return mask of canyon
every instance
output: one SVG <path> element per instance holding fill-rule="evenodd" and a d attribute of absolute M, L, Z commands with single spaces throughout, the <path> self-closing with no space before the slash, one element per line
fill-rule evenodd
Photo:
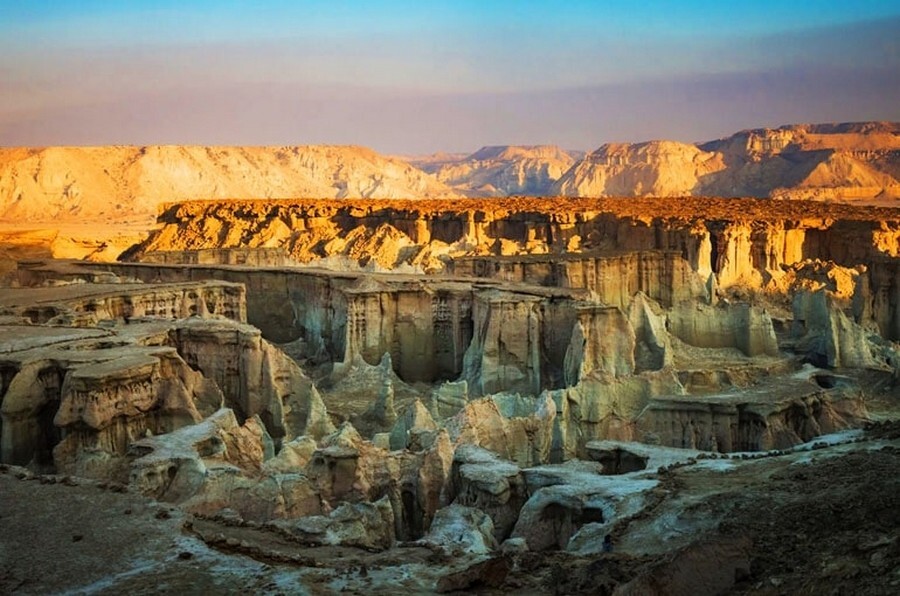
<path fill-rule="evenodd" d="M 895 465 L 900 439 L 896 422 L 900 327 L 900 213 L 886 208 L 748 199 L 554 199 L 185 201 L 161 206 L 158 226 L 114 261 L 56 260 L 41 252 L 19 259 L 0 292 L 0 500 L 5 511 L 39 510 L 45 494 L 70 516 L 38 542 L 50 553 L 79 547 L 83 570 L 68 577 L 44 576 L 26 562 L 28 548 L 4 550 L 3 589 L 147 589 L 155 576 L 176 585 L 221 589 L 225 582 L 270 592 L 289 587 L 351 592 L 507 590 L 627 593 L 766 591 L 773 576 L 788 590 L 836 585 L 854 589 L 862 572 L 872 593 L 891 589 L 897 562 Z M 821 530 L 821 516 L 845 501 L 880 518 L 846 516 L 855 524 L 838 535 Z M 817 541 L 790 569 L 771 553 L 798 548 L 801 540 Z M 801 534 L 777 532 L 798 508 L 810 512 Z M 27 532 L 29 515 L 0 517 L 3 533 Z M 78 509 L 83 499 L 96 499 L 131 519 Z M 840 562 L 827 575 L 816 576 L 817 557 Z M 135 548 L 141 548 L 144 573 L 132 574 Z M 814 494 L 805 488 L 810 479 L 829 478 Z"/>
<path fill-rule="evenodd" d="M 610 143 L 587 155 L 550 146 L 491 146 L 472 153 L 396 159 L 360 147 L 131 147 L 0 149 L 0 591 L 7 593 L 207 591 L 282 593 L 535 593 L 678 594 L 846 592 L 887 595 L 900 587 L 898 456 L 900 452 L 900 228 L 897 124 L 874 122 L 753 129 L 707 143 Z"/>

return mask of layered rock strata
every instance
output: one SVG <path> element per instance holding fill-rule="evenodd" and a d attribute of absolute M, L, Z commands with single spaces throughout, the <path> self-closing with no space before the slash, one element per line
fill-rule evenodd
<path fill-rule="evenodd" d="M 3 383 L 0 408 L 0 461 L 93 476 L 121 475 L 129 446 L 140 437 L 169 432 L 195 423 L 224 405 L 236 409 L 240 421 L 259 416 L 278 447 L 282 441 L 310 431 L 315 437 L 330 429 L 320 421 L 327 417 L 320 399 L 298 365 L 261 338 L 258 330 L 218 315 L 211 321 L 210 309 L 244 317 L 243 288 L 222 282 L 177 285 L 171 288 L 130 284 L 95 288 L 81 284 L 65 286 L 53 302 L 42 289 L 6 291 L 0 298 L 8 314 L 6 323 L 0 329 L 4 351 L 2 358 Z M 148 315 L 110 320 L 104 316 L 119 313 L 114 307 L 103 313 L 105 325 L 88 329 L 60 325 L 73 322 L 65 313 L 76 313 L 86 304 L 131 304 L 141 312 L 147 296 L 179 297 L 186 302 L 153 301 L 154 309 L 164 302 L 167 306 Z M 58 313 L 45 325 L 34 325 L 28 315 L 36 309 L 46 309 Z M 188 319 L 167 318 L 189 309 L 184 303 L 203 305 Z M 206 308 L 217 297 L 229 307 Z"/>
<path fill-rule="evenodd" d="M 593 255 L 588 253 L 570 253 L 558 255 L 481 256 L 456 258 L 448 263 L 448 272 L 453 274 L 498 279 L 511 282 L 565 288 L 576 288 L 589 290 L 595 300 L 622 308 L 626 307 L 638 291 L 667 306 L 688 300 L 710 300 L 704 277 L 696 272 L 679 252 L 647 250 L 620 254 Z"/>
<path fill-rule="evenodd" d="M 659 397 L 650 400 L 646 408 L 635 420 L 635 439 L 667 446 L 721 452 L 784 449 L 842 429 L 861 425 L 868 417 L 859 388 L 847 380 L 836 379 L 823 371 L 804 371 L 792 377 L 782 378 L 744 389 L 739 393 L 722 393 L 693 399 L 688 396 Z"/>
<path fill-rule="evenodd" d="M 486 255 L 554 254 L 661 250 L 678 252 L 703 279 L 715 272 L 720 288 L 742 283 L 759 286 L 782 275 L 782 268 L 810 259 L 828 260 L 851 268 L 883 256 L 900 255 L 900 216 L 892 209 L 868 209 L 817 203 L 687 198 L 676 202 L 656 199 L 507 199 L 490 202 L 463 199 L 454 203 L 427 201 L 408 202 L 362 201 L 350 205 L 332 201 L 269 201 L 187 202 L 169 207 L 159 218 L 164 225 L 143 244 L 128 253 L 127 258 L 140 260 L 145 253 L 259 246 L 282 246 L 297 262 L 313 262 L 326 258 L 343 258 L 357 264 L 378 263 L 379 267 L 392 268 L 409 265 L 430 270 L 443 270 L 447 258 Z M 472 272 L 538 278 L 542 268 L 546 277 L 586 286 L 600 263 L 576 260 L 563 266 L 535 263 L 520 267 L 507 264 Z M 461 264 L 458 273 L 477 265 Z"/>
<path fill-rule="evenodd" d="M 479 299 L 484 306 L 482 321 L 487 323 L 492 293 L 505 284 L 489 281 L 475 283 L 469 278 L 423 280 L 414 276 L 380 275 L 295 269 L 258 269 L 231 267 L 183 266 L 136 264 L 98 264 L 94 267 L 72 263 L 62 274 L 70 278 L 92 278 L 102 270 L 133 279 L 182 281 L 216 277 L 243 284 L 248 288 L 247 312 L 248 322 L 262 330 L 263 337 L 276 342 L 303 340 L 302 356 L 314 362 L 352 362 L 358 355 L 370 364 L 378 364 L 385 353 L 390 353 L 394 371 L 406 381 L 428 381 L 451 380 L 460 376 L 466 367 L 464 356 L 472 341 L 475 331 L 474 305 Z M 543 378 L 552 385 L 561 383 L 562 361 L 571 331 L 574 302 L 589 298 L 588 292 L 578 289 L 559 289 L 521 285 L 514 287 L 510 300 L 530 300 L 538 304 L 543 328 L 541 354 L 536 362 L 545 370 Z M 56 278 L 54 272 L 35 263 L 21 265 L 20 278 L 23 284 L 40 284 Z"/>
<path fill-rule="evenodd" d="M 129 321 L 142 318 L 165 319 L 185 318 L 195 316 L 203 318 L 220 317 L 239 322 L 247 321 L 246 293 L 243 285 L 221 281 L 206 280 L 194 283 L 154 284 L 158 279 L 148 278 L 148 283 L 136 283 L 134 278 L 124 280 L 113 274 L 92 273 L 80 278 L 76 277 L 84 271 L 76 273 L 54 268 L 47 278 L 49 287 L 33 288 L 21 292 L 0 294 L 0 307 L 11 313 L 19 314 L 35 324 L 93 327 L 102 321 Z M 80 285 L 100 277 L 101 283 Z M 77 284 L 66 283 L 77 279 Z"/>

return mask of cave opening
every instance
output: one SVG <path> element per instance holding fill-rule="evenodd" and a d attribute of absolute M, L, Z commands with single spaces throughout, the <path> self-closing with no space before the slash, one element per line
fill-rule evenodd
<path fill-rule="evenodd" d="M 415 540 L 421 538 L 424 534 L 424 514 L 418 504 L 415 488 L 404 488 L 401 492 L 401 496 L 403 520 L 403 529 L 408 535 L 400 538 L 407 540 Z"/>
<path fill-rule="evenodd" d="M 45 470 L 51 473 L 55 471 L 53 456 L 53 450 L 62 438 L 61 429 L 54 424 L 54 418 L 59 408 L 59 399 L 45 402 L 37 414 L 38 430 L 38 436 L 33 455 L 33 463 L 41 470 Z"/>
<path fill-rule="evenodd" d="M 618 475 L 625 474 L 646 469 L 649 458 L 646 456 L 639 455 L 622 448 L 614 448 L 600 451 L 592 455 L 592 459 L 601 463 L 603 475 Z"/>
<path fill-rule="evenodd" d="M 710 266 L 714 274 L 718 276 L 719 270 L 719 237 L 715 232 L 709 231 L 710 247 Z"/>
<path fill-rule="evenodd" d="M 818 374 L 813 376 L 814 380 L 819 387 L 825 389 L 832 389 L 838 386 L 838 381 L 836 377 L 832 375 Z"/>

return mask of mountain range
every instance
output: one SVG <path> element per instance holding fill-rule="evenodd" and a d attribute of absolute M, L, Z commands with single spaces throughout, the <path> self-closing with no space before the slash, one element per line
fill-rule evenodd
<path fill-rule="evenodd" d="M 352 146 L 226 147 L 214 146 L 104 146 L 100 147 L 60 147 L 0 149 L 0 220 L 39 221 L 153 219 L 160 204 L 190 199 L 265 198 L 315 197 L 320 198 L 384 198 L 455 197 L 457 193 L 428 174 L 400 160 L 385 157 L 367 148 Z"/>
<path fill-rule="evenodd" d="M 151 221 L 161 204 L 188 199 L 258 198 L 426 198 L 491 197 L 515 195 L 604 197 L 655 196 L 659 197 L 712 196 L 885 202 L 900 198 L 900 122 L 867 122 L 837 124 L 805 124 L 742 131 L 722 139 L 694 144 L 663 140 L 638 143 L 608 143 L 587 154 L 551 146 L 487 146 L 469 155 L 444 153 L 410 158 L 388 157 L 358 146 L 221 147 L 193 146 L 0 148 L 0 221 Z"/>

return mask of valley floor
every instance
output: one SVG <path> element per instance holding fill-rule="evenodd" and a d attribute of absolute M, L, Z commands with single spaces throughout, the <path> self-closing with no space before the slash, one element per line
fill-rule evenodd
<path fill-rule="evenodd" d="M 0 593 L 251 593 L 364 594 L 421 593 L 456 584 L 476 593 L 592 594 L 703 593 L 722 590 L 746 594 L 896 594 L 900 586 L 900 428 L 900 422 L 875 424 L 844 443 L 828 446 L 828 437 L 788 453 L 754 454 L 751 459 L 703 460 L 662 472 L 655 496 L 656 505 L 615 527 L 613 552 L 585 557 L 563 552 L 500 553 L 479 568 L 480 557 L 448 554 L 409 542 L 380 553 L 347 547 L 311 547 L 285 537 L 270 526 L 220 517 L 192 517 L 173 507 L 144 498 L 119 485 L 60 476 L 42 476 L 8 465 L 0 469 Z"/>

